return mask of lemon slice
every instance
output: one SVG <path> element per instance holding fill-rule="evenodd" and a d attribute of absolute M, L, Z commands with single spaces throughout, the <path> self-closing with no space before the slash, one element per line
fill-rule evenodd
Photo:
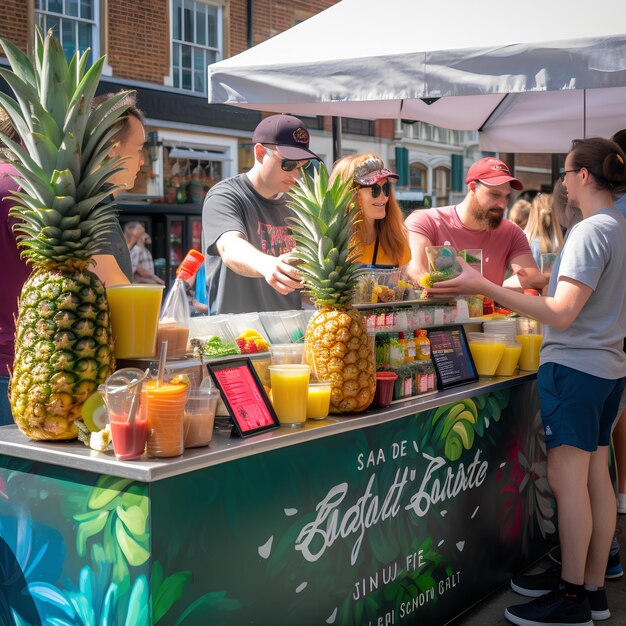
<path fill-rule="evenodd" d="M 109 422 L 109 418 L 107 408 L 104 402 L 104 398 L 100 392 L 96 390 L 84 403 L 81 410 L 81 415 L 84 423 L 91 432 L 100 432 Z"/>

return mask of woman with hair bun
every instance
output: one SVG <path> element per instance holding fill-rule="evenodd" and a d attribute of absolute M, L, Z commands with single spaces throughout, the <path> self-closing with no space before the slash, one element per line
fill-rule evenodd
<path fill-rule="evenodd" d="M 608 453 L 611 433 L 626 380 L 626 354 L 623 349 L 626 324 L 626 221 L 614 204 L 614 196 L 626 183 L 626 154 L 616 143 L 601 137 L 574 141 L 560 175 L 572 203 L 580 208 L 583 220 L 571 227 L 561 252 L 555 262 L 545 297 L 530 297 L 506 289 L 489 282 L 460 259 L 463 274 L 428 291 L 437 297 L 464 293 L 481 293 L 516 311 L 536 319 L 545 325 L 537 382 L 547 453 L 547 476 L 557 503 L 562 562 L 560 571 L 517 577 L 512 580 L 513 589 L 527 596 L 550 592 L 534 601 L 507 608 L 504 616 L 513 623 L 526 626 L 562 623 L 584 625 L 610 617 L 604 582 L 610 547 L 616 524 L 616 499 L 608 469 Z"/>
<path fill-rule="evenodd" d="M 406 230 L 404 225 L 402 212 L 395 199 L 392 183 L 398 179 L 398 175 L 386 168 L 382 159 L 374 153 L 348 155 L 336 162 L 331 171 L 330 182 L 339 177 L 343 180 L 351 180 L 354 186 L 354 201 L 358 204 L 360 211 L 359 221 L 356 226 L 355 239 L 359 244 L 357 260 L 368 265 L 386 265 L 401 266 L 407 264 L 411 257 Z"/>

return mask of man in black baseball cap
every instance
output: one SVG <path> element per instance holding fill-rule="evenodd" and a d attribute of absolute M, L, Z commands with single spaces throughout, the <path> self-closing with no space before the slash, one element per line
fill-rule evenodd
<path fill-rule="evenodd" d="M 214 314 L 301 309 L 300 289 L 302 284 L 291 253 L 295 244 L 285 220 L 292 213 L 286 204 L 287 194 L 313 159 L 320 160 L 309 148 L 310 135 L 302 121 L 295 117 L 281 114 L 269 116 L 261 121 L 253 133 L 254 166 L 246 173 L 221 181 L 209 190 L 203 206 L 203 247 L 206 254 L 207 295 L 210 312 Z"/>

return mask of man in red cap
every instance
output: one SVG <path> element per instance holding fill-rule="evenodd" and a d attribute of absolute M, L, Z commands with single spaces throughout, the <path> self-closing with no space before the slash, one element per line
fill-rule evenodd
<path fill-rule="evenodd" d="M 249 172 L 221 181 L 209 190 L 203 206 L 203 247 L 206 252 L 205 261 L 209 309 L 212 314 L 301 309 L 300 289 L 302 285 L 300 275 L 293 263 L 292 251 L 295 244 L 284 219 L 292 213 L 286 205 L 286 195 L 312 159 L 320 158 L 309 149 L 309 133 L 300 119 L 288 115 L 273 115 L 262 120 L 254 131 L 253 138 L 254 165 Z"/>
<path fill-rule="evenodd" d="M 466 178 L 468 192 L 464 200 L 458 205 L 426 210 L 416 210 L 405 220 L 412 256 L 410 267 L 411 274 L 416 277 L 429 270 L 425 246 L 450 244 L 458 251 L 466 249 L 482 249 L 482 274 L 491 281 L 499 285 L 503 284 L 507 267 L 511 267 L 516 276 L 507 282 L 507 286 L 541 289 L 547 282 L 534 261 L 526 236 L 518 226 L 503 217 L 510 201 L 512 189 L 519 191 L 523 189 L 522 183 L 512 175 L 504 162 L 494 157 L 487 157 L 476 162 L 469 168 Z"/>

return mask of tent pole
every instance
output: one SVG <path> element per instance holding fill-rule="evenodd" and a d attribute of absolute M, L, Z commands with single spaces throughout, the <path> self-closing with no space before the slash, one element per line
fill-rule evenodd
<path fill-rule="evenodd" d="M 333 165 L 342 155 L 342 130 L 341 117 L 333 116 L 332 119 L 332 130 L 333 152 Z"/>
<path fill-rule="evenodd" d="M 583 138 L 585 139 L 587 138 L 586 117 L 587 116 L 586 109 L 586 89 L 583 89 Z"/>

